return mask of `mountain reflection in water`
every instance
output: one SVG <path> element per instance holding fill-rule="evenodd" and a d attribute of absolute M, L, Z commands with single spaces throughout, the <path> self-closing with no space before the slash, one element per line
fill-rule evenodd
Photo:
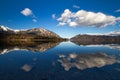
<path fill-rule="evenodd" d="M 119 62 L 119 60 L 118 62 L 114 56 L 111 56 L 104 53 L 97 53 L 91 54 L 93 53 L 89 54 L 91 53 L 87 54 L 80 54 L 72 53 L 68 55 L 67 56 L 63 54 L 59 55 L 60 60 L 59 58 L 58 62 L 60 62 L 62 66 L 63 66 L 66 71 L 68 71 L 70 68 L 75 67 L 78 69 L 83 70 L 88 68 L 99 67 L 97 68 L 102 67 L 106 65 L 109 65 Z"/>
<path fill-rule="evenodd" d="M 23 50 L 37 52 L 44 52 L 50 49 L 56 47 L 54 46 L 60 45 L 58 44 L 62 42 L 57 41 L 56 42 L 50 41 L 31 41 L 33 42 L 29 41 L 31 42 L 27 41 L 29 42 L 24 41 L 16 42 L 11 42 L 7 41 L 9 42 L 0 42 L 0 54 L 4 54 L 8 53 L 12 51 Z M 113 43 L 107 44 L 82 44 L 78 42 L 72 42 L 80 46 L 91 47 L 107 47 L 107 48 L 120 50 L 120 44 L 111 44 Z"/>
<path fill-rule="evenodd" d="M 80 46 L 93 47 L 107 47 L 108 48 L 120 50 L 120 44 L 118 44 L 116 43 L 117 44 L 111 43 L 106 44 L 98 43 L 94 43 L 96 44 L 92 43 L 87 43 L 87 41 L 85 45 L 85 43 L 76 42 L 72 42 L 75 43 L 75 44 Z"/>
<path fill-rule="evenodd" d="M 23 43 L 25 42 L 21 42 L 16 44 L 15 43 L 13 44 L 9 43 L 5 44 L 2 44 L 0 47 L 0 54 L 3 54 L 8 53 L 12 51 L 21 50 L 28 50 L 26 51 L 30 50 L 28 51 L 38 52 L 42 52 L 47 51 L 47 50 L 52 48 L 58 45 L 60 42 L 33 42 L 25 43 L 27 42 Z"/>

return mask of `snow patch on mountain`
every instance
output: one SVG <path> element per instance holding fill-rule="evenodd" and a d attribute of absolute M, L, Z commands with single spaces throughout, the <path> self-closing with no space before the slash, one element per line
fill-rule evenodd
<path fill-rule="evenodd" d="M 0 29 L 2 29 L 4 31 L 8 31 L 9 29 L 9 28 L 2 25 L 1 24 Z"/>
<path fill-rule="evenodd" d="M 6 26 L 0 25 L 0 30 L 4 31 L 8 31 L 19 32 L 21 30 L 15 30 L 10 28 Z"/>

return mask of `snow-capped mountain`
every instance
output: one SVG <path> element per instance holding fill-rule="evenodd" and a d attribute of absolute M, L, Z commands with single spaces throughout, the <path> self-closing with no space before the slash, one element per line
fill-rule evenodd
<path fill-rule="evenodd" d="M 19 32 L 19 30 L 15 30 L 10 28 L 6 26 L 0 25 L 0 32 Z"/>
<path fill-rule="evenodd" d="M 60 38 L 57 34 L 53 32 L 43 28 L 35 28 L 27 30 L 15 30 L 5 26 L 1 25 L 0 28 L 0 33 L 6 33 L 4 34 L 8 33 L 19 34 L 29 34 L 43 36 L 48 37 L 52 36 L 50 37 L 56 37 Z"/>
<path fill-rule="evenodd" d="M 7 31 L 8 31 L 8 28 L 3 26 L 0 26 L 0 30 Z"/>
<path fill-rule="evenodd" d="M 5 26 L 1 25 L 0 27 L 0 31 L 11 31 L 11 29 Z"/>
<path fill-rule="evenodd" d="M 43 28 L 34 28 L 32 29 L 27 30 L 25 31 L 29 34 L 41 35 L 44 36 L 48 36 L 59 37 L 57 34 L 53 32 Z"/>

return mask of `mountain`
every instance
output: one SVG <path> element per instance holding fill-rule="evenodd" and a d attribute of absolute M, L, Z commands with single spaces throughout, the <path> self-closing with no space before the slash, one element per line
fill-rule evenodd
<path fill-rule="evenodd" d="M 7 33 L 13 32 L 15 34 L 31 34 L 38 35 L 42 35 L 47 36 L 45 35 L 51 36 L 60 37 L 55 33 L 53 32 L 43 28 L 35 28 L 27 30 L 17 30 L 11 29 L 7 27 L 2 25 L 1 27 L 0 25 L 0 32 L 6 33 L 9 32 Z"/>
<path fill-rule="evenodd" d="M 1 39 L 2 39 L 6 40 L 4 39 L 8 40 L 8 39 L 13 41 L 14 40 L 21 40 L 25 39 L 23 40 L 27 39 L 28 42 L 28 40 L 39 39 L 46 39 L 47 40 L 48 39 L 55 40 L 53 39 L 57 40 L 55 39 L 59 40 L 57 39 L 61 40 L 62 38 L 60 36 L 53 32 L 43 28 L 35 28 L 27 30 L 17 30 L 11 29 L 7 27 L 2 25 L 1 27 L 0 25 L 0 35 Z"/>
<path fill-rule="evenodd" d="M 34 29 L 30 29 L 25 31 L 27 34 L 31 34 L 44 36 L 50 37 L 50 36 L 54 37 L 58 37 L 59 39 L 60 36 L 53 32 L 43 28 L 32 28 Z"/>
<path fill-rule="evenodd" d="M 15 32 L 11 29 L 7 27 L 2 25 L 1 27 L 0 25 L 0 33 L 12 33 Z"/>
<path fill-rule="evenodd" d="M 9 28 L 4 26 L 0 26 L 0 31 L 8 31 L 9 29 Z"/>
<path fill-rule="evenodd" d="M 95 44 L 120 44 L 120 36 L 116 36 L 104 35 L 78 35 L 76 36 L 71 38 L 70 41 L 71 41 L 79 45 L 84 44 L 82 45 Z"/>

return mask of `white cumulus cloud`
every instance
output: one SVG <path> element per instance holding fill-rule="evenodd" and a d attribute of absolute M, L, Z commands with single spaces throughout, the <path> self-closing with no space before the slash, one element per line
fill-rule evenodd
<path fill-rule="evenodd" d="M 27 8 L 25 8 L 25 9 L 20 12 L 24 15 L 27 16 L 33 15 L 33 13 L 31 9 Z"/>
<path fill-rule="evenodd" d="M 31 16 L 33 18 L 37 18 L 34 14 L 31 9 L 27 8 L 26 8 L 19 13 L 23 14 L 25 16 Z"/>
<path fill-rule="evenodd" d="M 58 26 L 63 26 L 67 24 L 63 22 L 59 22 Z"/>
<path fill-rule="evenodd" d="M 57 20 L 59 23 L 58 25 L 62 26 L 67 25 L 72 26 L 70 27 L 83 26 L 89 27 L 87 26 L 91 27 L 89 26 L 101 27 L 105 27 L 109 25 L 113 25 L 120 21 L 120 17 L 118 17 L 107 15 L 101 12 L 97 12 L 97 13 L 84 10 L 80 10 L 76 12 L 73 12 L 68 9 L 65 9 L 63 13 L 61 15 Z"/>
<path fill-rule="evenodd" d="M 30 16 L 31 17 L 33 22 L 37 22 L 36 18 L 37 18 L 34 14 L 31 9 L 27 8 L 26 8 L 19 13 L 23 14 L 25 16 Z"/>
<path fill-rule="evenodd" d="M 77 24 L 76 22 L 70 22 L 69 25 L 74 27 L 78 25 Z"/>

